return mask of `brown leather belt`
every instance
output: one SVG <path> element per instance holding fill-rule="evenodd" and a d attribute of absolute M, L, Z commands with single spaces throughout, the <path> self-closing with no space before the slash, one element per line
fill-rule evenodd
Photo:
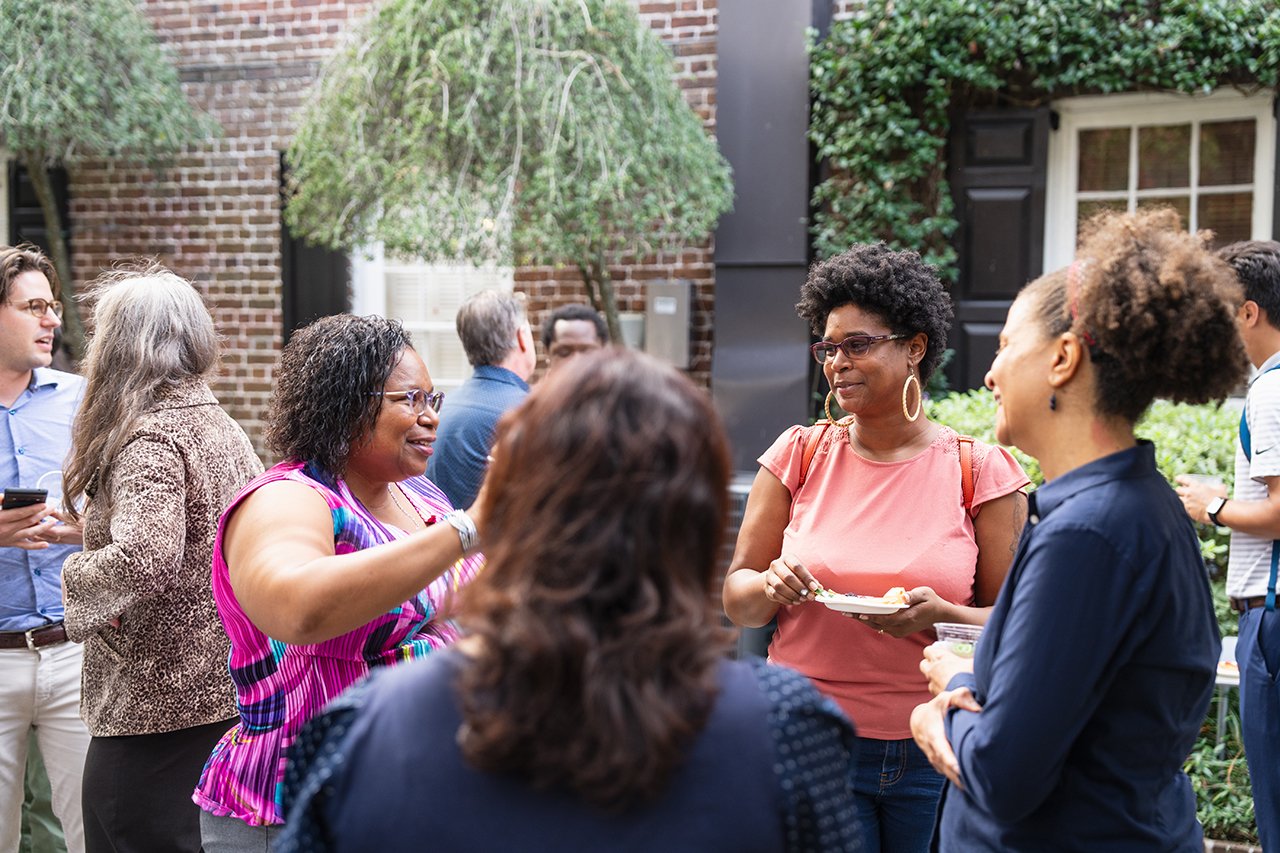
<path fill-rule="evenodd" d="M 1229 601 L 1231 608 L 1238 613 L 1244 613 L 1253 608 L 1265 606 L 1266 600 L 1265 596 L 1256 596 L 1247 598 L 1239 598 L 1231 597 Z"/>
<path fill-rule="evenodd" d="M 24 648 L 32 650 L 46 646 L 62 643 L 68 640 L 63 622 L 58 622 L 53 624 L 36 628 L 23 632 L 0 632 L 0 649 Z"/>

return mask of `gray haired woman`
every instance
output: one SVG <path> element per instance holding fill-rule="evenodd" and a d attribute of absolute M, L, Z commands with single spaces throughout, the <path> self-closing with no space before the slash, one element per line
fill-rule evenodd
<path fill-rule="evenodd" d="M 85 644 L 81 709 L 92 736 L 84 771 L 83 798 L 87 851 L 199 851 L 199 810 L 189 799 L 208 754 L 237 713 L 227 663 L 229 644 L 211 598 L 210 566 L 217 516 L 233 495 L 263 468 L 243 431 L 219 406 L 206 381 L 218 365 L 218 337 L 208 311 L 190 283 L 153 263 L 143 268 L 110 272 L 94 282 L 86 298 L 94 300 L 96 329 L 85 354 L 86 393 L 73 428 L 73 449 L 64 469 L 64 519 L 83 524 L 84 550 L 67 558 L 63 572 L 67 636 Z"/>

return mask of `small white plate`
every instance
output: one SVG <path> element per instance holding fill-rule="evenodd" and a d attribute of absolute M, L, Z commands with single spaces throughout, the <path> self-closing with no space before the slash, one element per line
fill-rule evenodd
<path fill-rule="evenodd" d="M 894 613 L 906 608 L 906 604 L 885 602 L 882 598 L 876 597 L 827 592 L 823 592 L 814 597 L 816 601 L 835 611 L 858 614 L 875 615 L 885 615 Z"/>

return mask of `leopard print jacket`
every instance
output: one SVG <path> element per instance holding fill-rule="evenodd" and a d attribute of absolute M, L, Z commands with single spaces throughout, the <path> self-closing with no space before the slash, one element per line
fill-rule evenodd
<path fill-rule="evenodd" d="M 264 469 L 243 430 L 223 411 L 205 382 L 193 379 L 171 390 L 138 422 L 110 468 L 112 513 L 97 512 L 91 497 L 84 513 L 84 550 L 69 557 L 63 567 L 66 632 L 71 639 L 85 644 L 81 704 L 82 714 L 93 736 L 137 735 L 172 731 L 236 717 L 235 693 L 227 667 L 229 643 L 210 594 L 212 551 L 219 514 L 241 487 Z"/>

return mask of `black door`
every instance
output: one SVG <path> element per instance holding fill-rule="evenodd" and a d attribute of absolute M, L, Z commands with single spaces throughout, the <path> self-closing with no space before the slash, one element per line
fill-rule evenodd
<path fill-rule="evenodd" d="M 351 276 L 349 258 L 344 252 L 314 245 L 291 233 L 282 215 L 281 220 L 282 286 L 283 342 L 287 343 L 293 331 L 321 317 L 350 311 Z M 281 195 L 281 213 L 287 200 L 283 188 L 287 167 L 281 157 L 282 190 Z"/>
<path fill-rule="evenodd" d="M 42 210 L 25 166 L 17 161 L 10 161 L 8 165 L 8 196 L 9 224 L 8 245 L 15 245 L 26 242 L 34 244 L 47 254 L 49 250 L 46 227 Z M 68 180 L 67 170 L 59 167 L 48 170 L 63 227 L 64 239 L 71 255 Z"/>
<path fill-rule="evenodd" d="M 995 351 L 999 332 L 1011 302 L 1023 285 L 1040 273 L 1043 262 L 1046 175 L 1050 112 L 1048 108 L 971 111 L 954 123 L 950 143 L 949 176 L 959 226 L 955 235 L 959 273 L 955 288 L 956 318 L 949 344 L 957 351 L 948 369 L 948 379 L 954 389 L 980 388 Z"/>

